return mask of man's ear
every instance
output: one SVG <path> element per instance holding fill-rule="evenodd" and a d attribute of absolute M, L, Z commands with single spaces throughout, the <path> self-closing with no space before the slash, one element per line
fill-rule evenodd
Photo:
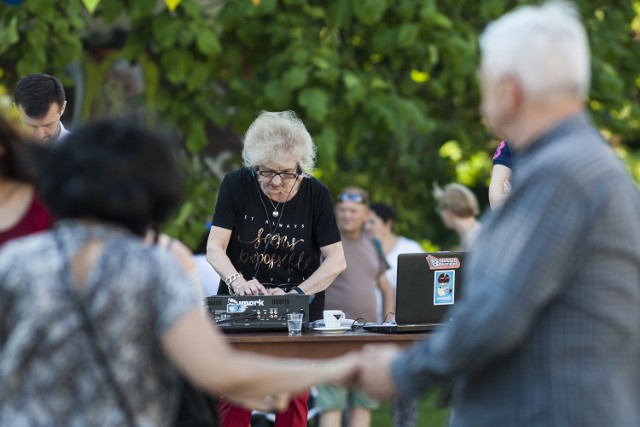
<path fill-rule="evenodd" d="M 520 109 L 524 100 L 524 93 L 521 82 L 518 79 L 511 75 L 506 75 L 502 82 L 502 91 L 505 112 L 512 114 Z"/>
<path fill-rule="evenodd" d="M 67 102 L 66 100 L 65 100 L 60 110 L 60 115 L 62 116 L 66 108 Z"/>

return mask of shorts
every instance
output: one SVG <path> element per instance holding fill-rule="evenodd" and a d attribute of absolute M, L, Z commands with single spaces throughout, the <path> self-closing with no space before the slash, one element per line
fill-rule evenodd
<path fill-rule="evenodd" d="M 371 410 L 379 408 L 379 403 L 359 390 L 350 390 L 343 387 L 325 385 L 317 387 L 318 393 L 316 400 L 316 405 L 322 412 L 337 411 L 342 411 L 348 407 L 357 407 Z"/>

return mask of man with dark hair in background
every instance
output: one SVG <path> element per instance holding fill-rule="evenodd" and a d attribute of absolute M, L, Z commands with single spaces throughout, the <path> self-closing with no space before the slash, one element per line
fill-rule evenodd
<path fill-rule="evenodd" d="M 19 111 L 21 121 L 26 127 L 31 129 L 34 137 L 38 140 L 46 143 L 58 141 L 69 133 L 64 127 L 60 120 L 65 110 L 66 104 L 65 91 L 59 79 L 50 75 L 38 73 L 28 75 L 20 79 L 16 87 L 14 95 L 14 102 Z"/>

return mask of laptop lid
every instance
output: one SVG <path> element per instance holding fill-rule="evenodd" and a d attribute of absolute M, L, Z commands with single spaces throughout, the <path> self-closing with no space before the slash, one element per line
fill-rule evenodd
<path fill-rule="evenodd" d="M 414 254 L 399 254 L 398 259 L 396 293 L 396 321 L 397 325 L 434 324 L 446 323 L 449 319 L 445 319 L 445 313 L 458 301 L 462 294 L 463 281 L 462 272 L 466 252 L 456 251 L 449 252 L 437 252 Z"/>

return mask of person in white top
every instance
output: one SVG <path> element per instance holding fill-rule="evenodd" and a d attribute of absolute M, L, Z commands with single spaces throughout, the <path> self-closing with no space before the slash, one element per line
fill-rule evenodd
<path fill-rule="evenodd" d="M 386 260 L 389 267 L 386 271 L 386 276 L 395 293 L 397 276 L 397 259 L 399 254 L 406 253 L 419 253 L 424 251 L 418 242 L 396 234 L 393 232 L 394 222 L 396 218 L 396 214 L 392 207 L 385 204 L 377 203 L 371 205 L 371 214 L 365 225 L 365 229 L 370 236 L 380 242 L 382 252 Z M 378 304 L 378 315 L 379 321 L 382 321 L 381 299 L 379 295 Z"/>
<path fill-rule="evenodd" d="M 202 285 L 202 289 L 205 297 L 217 295 L 221 279 L 219 275 L 209 263 L 206 259 L 206 248 L 211 224 L 209 223 L 206 228 L 206 230 L 200 241 L 193 251 L 193 258 L 200 281 Z"/>
<path fill-rule="evenodd" d="M 14 102 L 18 109 L 21 121 L 24 126 L 31 130 L 34 138 L 44 143 L 54 143 L 61 140 L 70 132 L 66 130 L 60 120 L 65 110 L 67 103 L 64 88 L 60 80 L 50 75 L 37 73 L 28 75 L 20 79 L 16 86 L 14 94 Z"/>

